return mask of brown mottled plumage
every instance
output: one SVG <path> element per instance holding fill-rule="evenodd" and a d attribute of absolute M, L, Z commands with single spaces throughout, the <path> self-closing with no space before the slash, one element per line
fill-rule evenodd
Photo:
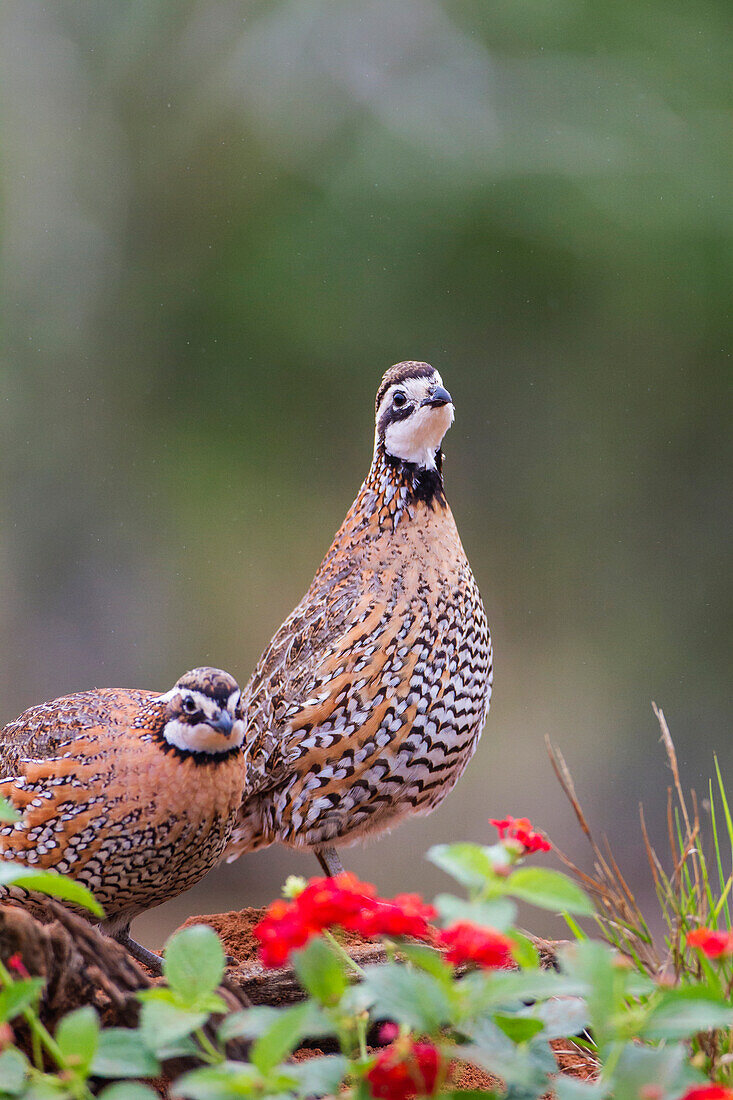
<path fill-rule="evenodd" d="M 443 490 L 441 441 L 453 418 L 453 404 L 438 374 L 428 363 L 404 362 L 387 371 L 377 393 L 375 447 L 371 469 L 303 600 L 279 629 L 260 660 L 242 696 L 249 775 L 241 812 L 228 857 L 276 842 L 315 849 L 327 871 L 339 870 L 340 862 L 330 847 L 391 827 L 404 815 L 431 811 L 454 786 L 475 749 L 488 710 L 492 680 L 491 643 L 484 608 Z"/>
<path fill-rule="evenodd" d="M 235 679 L 219 669 L 204 668 L 188 671 L 166 695 L 136 689 L 99 689 L 81 692 L 31 708 L 0 732 L 0 793 L 23 814 L 18 822 L 0 827 L 0 859 L 65 873 L 90 888 L 105 910 L 104 927 L 127 943 L 129 922 L 138 914 L 190 888 L 220 859 L 231 832 L 243 785 L 242 724 L 235 712 L 241 695 Z"/>

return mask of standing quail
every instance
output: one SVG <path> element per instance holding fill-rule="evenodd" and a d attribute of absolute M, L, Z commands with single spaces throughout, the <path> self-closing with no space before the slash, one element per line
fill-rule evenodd
<path fill-rule="evenodd" d="M 235 715 L 241 694 L 237 683 L 228 673 L 212 668 L 197 668 L 187 673 L 164 695 L 136 689 L 97 689 L 73 694 L 29 709 L 0 733 L 0 793 L 23 815 L 17 822 L 0 827 L 0 859 L 64 873 L 88 887 L 106 911 L 103 926 L 141 961 L 158 969 L 160 959 L 129 937 L 129 922 L 138 914 L 190 888 L 218 862 L 230 837 L 243 786 L 242 723 Z"/>
<path fill-rule="evenodd" d="M 304 598 L 279 629 L 262 656 L 242 696 L 241 707 L 247 733 L 248 781 L 227 858 L 277 842 L 314 850 L 328 875 L 343 870 L 334 847 L 394 826 L 403 816 L 433 810 L 455 785 L 474 752 L 488 711 L 492 682 L 492 645 L 482 601 L 443 491 L 441 442 L 454 417 L 452 400 L 439 375 L 427 362 L 400 362 L 385 373 L 377 394 L 374 455 L 369 473 Z"/>

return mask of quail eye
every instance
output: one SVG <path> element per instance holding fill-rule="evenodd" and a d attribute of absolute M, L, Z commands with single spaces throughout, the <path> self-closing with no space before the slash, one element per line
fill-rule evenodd
<path fill-rule="evenodd" d="M 398 408 L 402 408 L 406 403 L 407 399 L 405 393 L 399 390 L 394 393 L 393 398 L 393 403 L 394 407 Z"/>
<path fill-rule="evenodd" d="M 197 705 L 194 699 L 190 697 L 186 697 L 182 702 L 182 708 L 185 713 L 191 715 L 197 712 Z"/>

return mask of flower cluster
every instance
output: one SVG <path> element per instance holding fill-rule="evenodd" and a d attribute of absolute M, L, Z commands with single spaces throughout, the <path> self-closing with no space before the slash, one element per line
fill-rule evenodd
<path fill-rule="evenodd" d="M 404 1039 L 396 1042 L 380 1051 L 366 1075 L 373 1097 L 377 1100 L 410 1100 L 417 1096 L 431 1096 L 435 1092 L 442 1066 L 439 1052 L 432 1044 Z"/>
<path fill-rule="evenodd" d="M 733 932 L 727 932 L 703 928 L 699 928 L 690 932 L 687 936 L 687 946 L 701 950 L 708 958 L 716 958 L 733 954 Z"/>
<path fill-rule="evenodd" d="M 490 819 L 490 824 L 494 825 L 499 831 L 499 839 L 503 841 L 516 842 L 522 849 L 524 853 L 531 853 L 541 851 L 550 851 L 552 846 L 544 834 L 534 829 L 528 818 L 517 818 L 509 816 L 503 820 Z"/>
<path fill-rule="evenodd" d="M 500 932 L 480 927 L 465 921 L 460 921 L 438 934 L 438 945 L 446 949 L 446 959 L 453 964 L 472 963 L 484 968 L 508 968 L 514 965 L 511 940 Z"/>
<path fill-rule="evenodd" d="M 414 894 L 399 895 L 390 900 L 378 898 L 374 887 L 348 873 L 332 878 L 314 878 L 292 901 L 278 900 L 270 905 L 264 918 L 253 930 L 259 945 L 260 957 L 264 965 L 271 968 L 285 965 L 292 950 L 302 947 L 315 935 L 335 926 L 358 933 L 366 938 L 384 936 L 407 936 L 424 940 L 433 940 L 434 932 L 429 922 L 436 916 L 436 911 Z"/>

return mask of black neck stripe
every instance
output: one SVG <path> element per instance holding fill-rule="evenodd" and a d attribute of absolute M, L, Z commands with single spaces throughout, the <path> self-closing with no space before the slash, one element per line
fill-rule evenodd
<path fill-rule="evenodd" d="M 408 488 L 408 500 L 413 501 L 420 501 L 433 508 L 434 504 L 446 505 L 447 501 L 445 496 L 442 472 L 442 463 L 443 457 L 442 450 L 437 450 L 435 457 L 436 467 L 428 469 L 395 457 L 385 453 L 385 460 Z"/>
<path fill-rule="evenodd" d="M 224 761 L 228 760 L 242 751 L 242 745 L 235 745 L 229 750 L 217 753 L 210 753 L 183 749 L 168 742 L 161 732 L 154 732 L 153 735 L 162 750 L 168 754 L 176 756 L 180 760 L 189 760 L 198 766 L 210 765 L 217 766 Z"/>

